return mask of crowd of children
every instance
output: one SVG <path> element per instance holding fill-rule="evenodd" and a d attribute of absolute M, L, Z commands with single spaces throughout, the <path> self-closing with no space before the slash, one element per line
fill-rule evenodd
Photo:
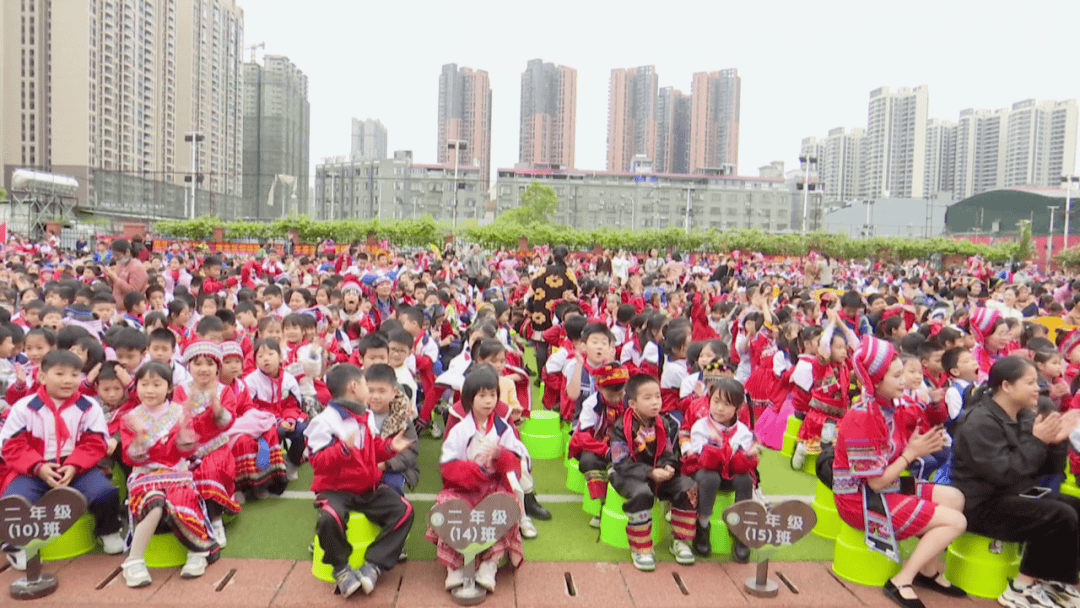
<path fill-rule="evenodd" d="M 151 583 L 144 556 L 153 534 L 169 529 L 189 551 L 181 576 L 200 577 L 227 543 L 223 515 L 239 513 L 246 502 L 282 494 L 304 465 L 313 469 L 318 540 L 342 596 L 372 592 L 381 574 L 398 563 L 415 514 L 405 494 L 436 466 L 418 461 L 418 436 L 442 438 L 437 502 L 461 498 L 473 506 L 492 493 L 507 493 L 523 507 L 519 524 L 477 557 L 476 583 L 492 591 L 500 564 L 521 565 L 526 539 L 538 536 L 533 520 L 552 517 L 536 498 L 531 459 L 518 429 L 535 409 L 555 410 L 572 431 L 568 456 L 577 459 L 590 498 L 605 500 L 609 484 L 622 498 L 632 562 L 640 570 L 655 569 L 652 522 L 655 501 L 665 501 L 673 539 L 669 550 L 680 565 L 711 554 L 710 528 L 717 492 L 732 491 L 738 500 L 760 499 L 758 462 L 765 448 L 779 449 L 789 416 L 802 420 L 791 466 L 831 448 L 842 420 L 864 391 L 852 362 L 861 340 L 870 335 L 891 343 L 903 364 L 902 418 L 921 434 L 940 427 L 949 431 L 997 358 L 1022 353 L 1038 367 L 1042 409 L 1059 412 L 1080 406 L 1080 329 L 1060 330 L 1053 341 L 1036 316 L 1063 316 L 1065 325 L 1080 323 L 1080 284 L 1024 270 L 1013 275 L 980 263 L 939 270 L 926 263 L 835 269 L 824 289 L 812 260 L 769 260 L 750 255 L 721 260 L 641 265 L 621 251 L 616 273 L 608 256 L 569 257 L 564 247 L 520 263 L 498 252 L 476 276 L 468 276 L 452 252 L 391 255 L 362 248 L 283 257 L 273 248 L 228 259 L 175 246 L 138 261 L 125 240 L 115 240 L 111 258 L 76 259 L 11 241 L 0 278 L 0 381 L 5 399 L 0 445 L 3 492 L 35 500 L 50 488 L 71 486 L 86 495 L 105 553 L 124 554 L 123 579 L 132 587 Z M 352 568 L 346 532 L 351 512 L 360 512 L 381 529 L 359 568 Z M 951 455 L 947 433 L 941 446 L 907 464 L 913 477 L 948 485 Z M 465 582 L 463 556 L 429 530 L 450 590 Z M 118 271 L 137 263 L 146 284 L 136 289 Z M 110 479 L 115 466 L 126 478 L 126 503 Z M 732 559 L 747 562 L 750 548 L 733 538 Z M 526 365 L 527 339 L 535 349 L 537 370 Z M 532 383 L 543 386 L 541 402 L 532 403 Z M 20 563 L 18 548 L 5 547 L 10 561 Z M 1080 471 L 1080 458 L 1073 452 L 1070 467 Z M 1056 489 L 1065 471 L 1046 482 Z"/>

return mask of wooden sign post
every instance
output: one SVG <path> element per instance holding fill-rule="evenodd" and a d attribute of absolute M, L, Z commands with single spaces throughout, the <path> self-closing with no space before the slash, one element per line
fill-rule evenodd
<path fill-rule="evenodd" d="M 451 500 L 433 507 L 428 516 L 429 524 L 438 537 L 463 555 L 465 574 L 463 585 L 451 591 L 452 600 L 459 605 L 477 605 L 486 599 L 486 591 L 475 584 L 475 557 L 494 545 L 518 523 L 521 512 L 516 499 L 508 494 L 492 494 L 483 500 L 475 507 L 470 507 L 466 501 L 459 499 Z"/>
<path fill-rule="evenodd" d="M 808 534 L 816 523 L 816 515 L 811 505 L 798 501 L 786 501 L 767 509 L 759 502 L 745 499 L 724 510 L 724 520 L 729 530 L 739 540 L 749 547 L 758 549 L 767 544 L 778 547 L 793 544 Z M 777 583 L 768 577 L 768 571 L 770 552 L 758 565 L 756 575 L 746 580 L 744 588 L 751 596 L 767 598 L 777 597 L 779 588 Z"/>
<path fill-rule="evenodd" d="M 51 489 L 32 505 L 24 497 L 14 495 L 0 498 L 0 540 L 24 549 L 27 556 L 27 564 L 25 576 L 11 583 L 9 590 L 11 596 L 18 600 L 38 599 L 54 592 L 59 584 L 55 574 L 43 573 L 39 550 L 71 527 L 87 508 L 87 499 L 77 490 L 65 487 Z"/>

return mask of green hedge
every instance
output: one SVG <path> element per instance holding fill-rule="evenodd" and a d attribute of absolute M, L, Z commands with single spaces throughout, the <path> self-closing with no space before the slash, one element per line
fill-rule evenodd
<path fill-rule="evenodd" d="M 623 249 L 640 252 L 655 248 L 663 250 L 670 246 L 679 251 L 725 252 L 735 250 L 773 255 L 802 255 L 812 251 L 846 259 L 873 258 L 898 260 L 929 257 L 934 254 L 946 255 L 981 255 L 993 261 L 1001 261 L 1017 257 L 1022 248 L 1017 241 L 988 245 L 941 237 L 927 238 L 879 237 L 856 239 L 844 235 L 819 232 L 807 234 L 772 234 L 750 229 L 692 231 L 689 235 L 675 226 L 663 229 L 619 230 L 608 228 L 581 230 L 559 225 L 542 224 L 527 228 L 515 223 L 498 221 L 489 225 L 463 227 L 462 238 L 492 249 L 517 249 L 521 236 L 527 236 L 530 246 L 564 244 L 574 250 L 587 250 L 597 245 L 612 250 Z M 212 216 L 191 220 L 164 220 L 156 222 L 155 230 L 158 234 L 193 240 L 206 240 L 212 238 L 214 227 L 223 226 L 228 239 L 254 238 L 261 240 L 286 238 L 291 230 L 296 229 L 302 242 L 309 243 L 329 238 L 339 242 L 365 241 L 369 233 L 398 245 L 412 246 L 442 245 L 449 230 L 428 216 L 417 219 L 385 220 L 315 220 L 305 216 L 278 219 L 272 222 L 225 222 Z"/>

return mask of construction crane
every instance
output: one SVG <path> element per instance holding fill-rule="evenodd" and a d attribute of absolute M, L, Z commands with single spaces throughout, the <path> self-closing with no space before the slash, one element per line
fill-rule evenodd
<path fill-rule="evenodd" d="M 261 47 L 265 51 L 265 42 L 260 42 L 260 43 L 249 45 L 245 48 L 250 49 L 251 55 L 251 63 L 256 63 L 256 50 Z"/>

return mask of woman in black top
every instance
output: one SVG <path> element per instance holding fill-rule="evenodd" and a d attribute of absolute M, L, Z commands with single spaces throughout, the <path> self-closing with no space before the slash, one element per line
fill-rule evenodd
<path fill-rule="evenodd" d="M 552 309 L 558 300 L 576 301 L 579 294 L 579 289 L 575 274 L 567 268 L 568 248 L 564 245 L 556 245 L 552 251 L 553 262 L 532 279 L 530 295 L 527 309 L 530 315 L 531 328 L 532 332 L 530 337 L 533 342 L 539 371 L 544 370 L 549 353 L 548 345 L 543 338 L 543 332 L 552 326 Z"/>
<path fill-rule="evenodd" d="M 965 496 L 969 532 L 1004 541 L 1026 543 L 1019 574 L 998 599 L 1003 606 L 1080 606 L 1080 593 L 1076 589 L 1080 561 L 1080 499 L 1056 493 L 1038 497 L 1038 480 L 1044 476 L 1061 473 L 1065 467 L 1068 434 L 1077 424 L 1076 414 L 1036 414 L 1039 390 L 1035 365 L 1019 357 L 1009 356 L 1000 359 L 990 368 L 988 382 L 972 395 L 972 405 L 964 410 L 956 424 L 952 482 Z"/>

